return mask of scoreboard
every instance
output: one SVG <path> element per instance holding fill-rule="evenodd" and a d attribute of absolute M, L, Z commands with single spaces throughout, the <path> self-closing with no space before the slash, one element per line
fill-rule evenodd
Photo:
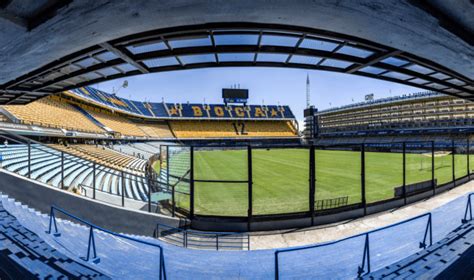
<path fill-rule="evenodd" d="M 241 103 L 245 104 L 247 103 L 249 94 L 248 93 L 248 89 L 241 89 L 223 88 L 222 91 L 222 97 L 226 105 L 229 103 Z"/>

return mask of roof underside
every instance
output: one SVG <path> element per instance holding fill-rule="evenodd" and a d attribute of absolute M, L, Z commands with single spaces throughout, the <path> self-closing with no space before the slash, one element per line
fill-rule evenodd
<path fill-rule="evenodd" d="M 287 67 L 331 71 L 352 74 L 394 82 L 474 100 L 474 87 L 473 80 L 459 72 L 407 51 L 384 45 L 362 38 L 314 28 L 268 23 L 229 22 L 218 22 L 165 28 L 138 33 L 107 41 L 102 41 L 61 57 L 33 70 L 6 81 L 0 87 L 0 104 L 24 104 L 49 94 L 118 78 L 141 74 L 209 67 L 248 66 Z M 10 1 L 3 10 L 16 15 L 28 29 L 33 29 L 48 18 L 33 9 L 21 9 L 14 5 L 15 1 Z M 35 1 L 41 11 L 46 11 L 50 18 L 62 7 L 59 3 L 67 3 L 67 1 Z M 435 14 L 442 24 L 443 15 L 436 14 L 436 1 L 430 6 L 421 6 L 421 8 Z M 459 34 L 460 39 L 466 34 L 470 34 L 471 29 Z M 470 20 L 466 17 L 460 17 L 461 23 Z M 449 13 L 456 13 L 452 8 Z"/>

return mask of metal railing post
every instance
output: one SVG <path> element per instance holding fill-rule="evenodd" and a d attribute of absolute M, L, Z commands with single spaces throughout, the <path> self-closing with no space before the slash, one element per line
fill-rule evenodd
<path fill-rule="evenodd" d="M 403 178 L 403 189 L 404 205 L 408 204 L 407 203 L 407 198 L 406 181 L 406 142 L 403 142 Z"/>
<path fill-rule="evenodd" d="M 194 217 L 194 186 L 194 148 L 192 145 L 190 148 L 190 219 L 193 219 Z"/>
<path fill-rule="evenodd" d="M 122 207 L 126 206 L 125 205 L 125 178 L 124 173 L 125 172 L 121 171 L 121 183 L 122 197 L 121 195 L 122 203 Z"/>
<path fill-rule="evenodd" d="M 61 189 L 64 189 L 65 185 L 64 187 L 64 153 L 65 152 L 61 151 Z"/>
<path fill-rule="evenodd" d="M 31 178 L 31 142 L 32 141 L 28 140 L 28 178 Z"/>
<path fill-rule="evenodd" d="M 473 197 L 474 193 L 472 193 L 468 195 L 468 198 L 464 215 L 464 219 L 463 217 L 462 222 L 463 224 L 473 219 L 472 206 L 471 201 L 471 197 L 472 195 Z M 469 215 L 469 220 L 468 217 L 468 213 Z"/>
<path fill-rule="evenodd" d="M 429 246 L 431 246 L 433 241 L 432 236 L 432 214 L 430 213 L 428 213 L 428 219 L 424 235 L 423 241 L 421 242 L 420 243 L 419 247 L 425 249 L 427 246 L 426 242 L 426 238 L 429 237 L 430 241 Z"/>
<path fill-rule="evenodd" d="M 367 214 L 366 191 L 365 164 L 365 144 L 361 144 L 361 195 L 362 203 L 364 210 L 364 215 L 366 215 Z"/>
<path fill-rule="evenodd" d="M 93 162 L 93 183 L 92 181 L 93 185 L 93 199 L 96 199 L 96 164 L 97 163 Z"/>
<path fill-rule="evenodd" d="M 219 237 L 217 233 L 216 235 L 216 249 L 218 252 L 219 248 Z"/>
<path fill-rule="evenodd" d="M 253 184 L 252 163 L 252 149 L 250 145 L 248 145 L 247 148 L 247 157 L 248 177 L 248 209 L 247 226 L 247 230 L 250 231 L 251 226 L 251 222 L 253 214 Z"/>
<path fill-rule="evenodd" d="M 369 233 L 366 233 L 365 236 L 364 251 L 363 256 L 362 265 L 358 267 L 358 277 L 359 279 L 361 275 L 365 273 L 369 273 L 371 271 L 370 262 L 370 244 L 369 246 L 370 241 L 369 237 Z M 365 267 L 367 266 L 367 271 L 365 271 Z"/>

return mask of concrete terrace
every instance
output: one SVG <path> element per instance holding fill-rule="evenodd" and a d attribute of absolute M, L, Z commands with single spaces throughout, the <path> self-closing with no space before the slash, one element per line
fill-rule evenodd
<path fill-rule="evenodd" d="M 463 185 L 441 194 L 403 207 L 367 216 L 362 218 L 321 226 L 311 228 L 268 232 L 263 232 L 252 234 L 251 239 L 251 249 L 255 250 L 260 249 L 267 249 L 306 245 L 336 240 L 392 224 L 433 210 L 470 192 L 474 192 L 474 181 L 470 181 Z"/>

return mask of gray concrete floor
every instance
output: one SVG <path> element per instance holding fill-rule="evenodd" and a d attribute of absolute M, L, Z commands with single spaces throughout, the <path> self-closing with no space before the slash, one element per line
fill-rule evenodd
<path fill-rule="evenodd" d="M 439 207 L 463 195 L 474 191 L 474 181 L 470 181 L 461 186 L 431 198 L 424 200 L 399 208 L 367 216 L 357 219 L 345 221 L 333 224 L 302 229 L 255 233 L 251 235 L 250 244 L 252 250 L 278 248 L 295 246 L 299 246 L 336 240 L 361 233 L 398 222 L 430 211 L 435 208 Z"/>

